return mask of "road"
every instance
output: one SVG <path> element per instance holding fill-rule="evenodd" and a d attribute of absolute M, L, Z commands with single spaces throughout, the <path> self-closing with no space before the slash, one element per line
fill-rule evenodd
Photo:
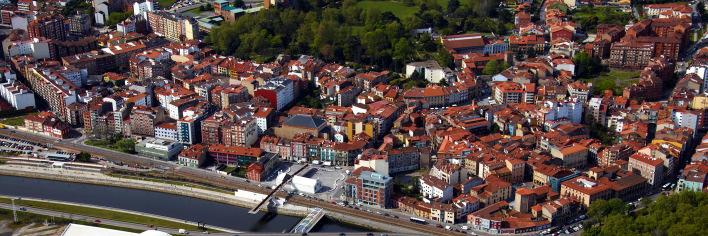
<path fill-rule="evenodd" d="M 190 179 L 194 182 L 217 186 L 228 189 L 240 189 L 264 194 L 268 194 L 269 189 L 255 186 L 240 179 L 222 175 L 215 172 L 202 169 L 181 166 L 174 163 L 124 153 L 71 142 L 31 133 L 6 129 L 0 129 L 0 134 L 21 139 L 42 143 L 52 144 L 53 147 L 86 152 L 116 163 L 123 163 L 133 165 L 139 165 L 145 167 L 162 170 L 183 178 Z M 452 235 L 461 233 L 454 232 L 428 225 L 422 225 L 410 222 L 408 219 L 394 219 L 394 218 L 340 206 L 330 202 L 306 198 L 294 195 L 289 196 L 284 192 L 277 192 L 276 197 L 287 198 L 290 203 L 307 207 L 318 207 L 330 212 L 350 216 L 359 220 L 363 223 L 372 222 L 377 222 L 416 231 L 423 234 L 436 235 Z"/>
<path fill-rule="evenodd" d="M 74 214 L 69 214 L 61 212 L 42 209 L 29 207 L 24 207 L 24 210 L 18 210 L 23 206 L 15 205 L 19 212 L 27 212 L 40 215 L 89 222 L 95 222 L 95 220 L 100 220 L 100 224 L 146 231 L 155 229 L 175 235 L 181 235 L 178 229 L 160 228 L 151 228 L 145 225 L 100 218 L 86 216 Z M 232 233 L 214 233 L 190 232 L 189 235 L 194 235 L 203 236 L 207 235 L 212 236 L 228 236 L 237 235 L 241 236 L 256 235 L 273 235 L 273 233 L 240 233 L 236 234 Z M 359 236 L 364 236 L 370 234 L 367 232 L 362 232 L 360 233 L 347 233 L 344 235 Z M 9 210 L 13 210 L 11 204 L 4 204 L 0 203 L 0 208 Z M 319 233 L 316 232 L 312 233 L 308 233 L 308 235 L 332 235 L 332 233 Z M 409 235 L 406 234 L 387 233 L 388 236 L 398 236 Z M 279 235 L 303 235 L 301 234 L 276 234 Z"/>
<path fill-rule="evenodd" d="M 109 219 L 99 218 L 82 215 L 72 214 L 57 211 L 47 210 L 39 208 L 28 207 L 19 205 L 16 205 L 16 209 L 18 209 L 18 212 L 27 212 L 47 216 L 68 219 L 80 221 L 91 222 L 96 222 L 96 220 L 99 220 L 101 224 L 112 226 L 141 230 L 145 231 L 148 230 L 155 229 L 175 235 L 179 235 L 178 229 L 160 228 L 150 228 L 149 226 L 142 224 L 138 224 L 113 220 Z M 199 232 L 190 232 L 190 235 L 233 235 L 233 233 L 216 233 L 206 234 Z M 0 203 L 0 208 L 12 210 L 12 205 Z M 22 206 L 23 210 L 19 210 Z"/>

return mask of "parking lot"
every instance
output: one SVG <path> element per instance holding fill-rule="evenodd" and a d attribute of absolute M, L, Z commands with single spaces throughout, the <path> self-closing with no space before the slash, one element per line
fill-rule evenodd
<path fill-rule="evenodd" d="M 42 144 L 32 142 L 8 137 L 0 135 L 0 152 L 10 153 L 15 152 L 23 153 L 28 154 L 39 151 L 46 148 L 46 146 Z"/>
<path fill-rule="evenodd" d="M 341 189 L 343 185 L 343 182 L 347 175 L 346 173 L 347 169 L 330 167 L 315 165 L 310 165 L 300 173 L 300 176 L 319 180 L 322 187 L 313 197 L 328 200 L 339 200 L 339 195 L 341 195 Z M 305 164 L 302 164 L 283 162 L 273 171 L 269 175 L 265 177 L 261 185 L 268 187 L 274 186 L 278 175 L 281 172 L 285 172 L 291 175 L 293 174 Z M 292 187 L 286 185 L 285 190 L 292 191 Z"/>

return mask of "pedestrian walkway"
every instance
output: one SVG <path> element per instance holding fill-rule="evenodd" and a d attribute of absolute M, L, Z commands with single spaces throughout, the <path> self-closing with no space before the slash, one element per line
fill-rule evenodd
<path fill-rule="evenodd" d="M 309 233 L 325 215 L 325 211 L 320 208 L 315 208 L 304 218 L 291 230 L 291 233 L 297 233 L 302 234 Z"/>

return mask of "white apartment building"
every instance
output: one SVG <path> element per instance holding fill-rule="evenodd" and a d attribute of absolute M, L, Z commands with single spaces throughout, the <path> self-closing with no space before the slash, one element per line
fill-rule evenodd
<path fill-rule="evenodd" d="M 149 12 L 154 11 L 154 5 L 152 1 L 153 0 L 146 0 L 143 2 L 135 2 L 133 5 L 133 11 L 134 15 L 138 15 L 144 18 L 145 19 L 147 19 L 147 14 L 145 13 Z"/>
<path fill-rule="evenodd" d="M 16 80 L 16 75 L 11 72 L 8 67 L 4 67 L 3 76 L 5 82 L 0 83 L 0 95 L 17 110 L 20 110 L 31 107 L 35 107 L 35 101 L 34 94 L 28 87 Z"/>
<path fill-rule="evenodd" d="M 3 47 L 6 58 L 9 58 L 20 55 L 30 55 L 36 59 L 41 59 L 50 58 L 51 56 L 49 48 L 50 40 L 35 38 L 32 39 L 19 41 L 13 41 L 7 40 L 3 42 Z"/>
<path fill-rule="evenodd" d="M 177 132 L 177 127 L 175 123 L 163 123 L 161 124 L 156 126 L 155 129 L 155 138 L 169 141 L 173 142 L 177 142 L 178 135 Z"/>
<path fill-rule="evenodd" d="M 443 80 L 450 82 L 449 80 L 454 77 L 453 71 L 448 68 L 445 68 L 439 65 L 437 61 L 433 60 L 426 61 L 418 62 L 413 62 L 406 65 L 406 78 L 410 78 L 414 72 L 422 73 L 423 77 L 428 81 L 432 83 L 438 83 Z"/>
<path fill-rule="evenodd" d="M 453 195 L 453 190 L 452 186 L 448 184 L 443 180 L 433 176 L 429 175 L 423 175 L 419 180 L 420 184 L 421 192 L 424 198 L 432 199 L 437 198 L 441 200 L 442 202 L 446 202 L 452 199 Z"/>

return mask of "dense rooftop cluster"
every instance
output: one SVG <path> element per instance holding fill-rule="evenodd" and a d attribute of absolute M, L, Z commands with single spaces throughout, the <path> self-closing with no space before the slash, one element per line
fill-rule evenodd
<path fill-rule="evenodd" d="M 615 198 L 632 201 L 661 189 L 668 180 L 678 177 L 677 190 L 706 191 L 708 176 L 708 136 L 700 137 L 707 127 L 708 48 L 692 48 L 689 39 L 694 10 L 686 3 L 648 4 L 638 9 L 645 18 L 625 25 L 599 24 L 592 33 L 576 24 L 568 11 L 587 2 L 550 0 L 538 7 L 525 0 L 515 3 L 514 29 L 512 35 L 439 35 L 424 29 L 421 37 L 429 37 L 452 57 L 453 69 L 435 59 L 407 63 L 399 72 L 326 61 L 315 56 L 281 54 L 274 60 L 259 62 L 218 53 L 202 40 L 200 32 L 211 28 L 191 17 L 158 9 L 149 1 L 128 1 L 135 14 L 120 23 L 114 31 L 96 35 L 91 22 L 101 25 L 108 20 L 103 14 L 62 16 L 51 2 L 20 0 L 16 7 L 6 6 L 2 11 L 2 23 L 14 28 L 3 44 L 6 61 L 1 68 L 0 95 L 16 110 L 40 107 L 46 110 L 24 119 L 27 130 L 67 139 L 72 128 L 82 128 L 83 134 L 92 139 L 132 138 L 138 142 L 134 150 L 139 154 L 192 167 L 223 165 L 244 168 L 248 179 L 259 182 L 272 173 L 276 162 L 304 162 L 349 168 L 342 197 L 351 204 L 383 208 L 396 208 L 413 216 L 448 224 L 467 223 L 474 229 L 495 233 L 519 233 L 542 230 L 571 221 L 597 200 Z M 606 88 L 590 69 L 605 66 L 613 70 L 635 70 L 636 76 L 609 79 L 618 89 Z M 214 1 L 216 14 L 235 22 L 246 11 L 222 0 Z M 110 0 L 94 1 L 106 13 L 126 6 L 113 6 Z M 401 80 L 416 80 L 426 86 L 402 86 Z M 534 8 L 543 8 L 541 20 L 534 20 Z M 402 186 L 415 186 L 414 191 L 398 191 Z M 265 1 L 264 9 L 272 7 L 273 2 Z M 677 67 L 686 71 L 676 76 Z M 691 63 L 681 62 L 691 56 Z"/>

